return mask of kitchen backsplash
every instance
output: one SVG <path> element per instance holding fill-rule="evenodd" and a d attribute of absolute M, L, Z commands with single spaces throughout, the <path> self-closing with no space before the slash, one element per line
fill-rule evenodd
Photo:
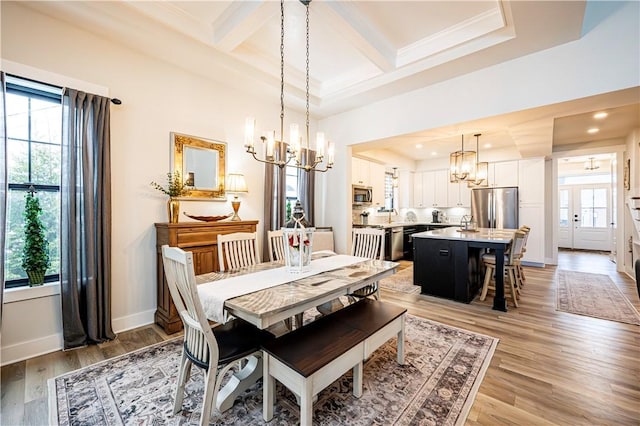
<path fill-rule="evenodd" d="M 414 215 L 416 219 L 415 222 L 428 223 L 432 223 L 432 213 L 433 209 L 427 208 L 412 208 L 410 209 L 400 209 L 396 212 L 392 212 L 391 219 L 394 222 L 411 222 Z M 379 212 L 374 208 L 362 209 L 364 208 L 352 209 L 352 224 L 363 224 L 361 213 L 368 212 L 367 221 L 368 224 L 381 224 L 388 223 L 389 212 Z M 439 209 L 443 214 L 445 218 L 444 222 L 458 224 L 464 215 L 470 215 L 470 208 L 455 207 L 457 208 L 451 208 Z"/>

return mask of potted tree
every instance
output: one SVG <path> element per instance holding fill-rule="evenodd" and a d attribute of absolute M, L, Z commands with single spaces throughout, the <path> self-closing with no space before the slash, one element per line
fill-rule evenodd
<path fill-rule="evenodd" d="M 45 228 L 40 218 L 42 210 L 38 198 L 34 196 L 35 190 L 27 192 L 26 199 L 24 217 L 25 221 L 24 226 L 24 230 L 25 240 L 22 257 L 22 267 L 26 272 L 28 276 L 30 286 L 43 285 L 45 273 L 50 264 L 49 245 L 45 233 Z"/>

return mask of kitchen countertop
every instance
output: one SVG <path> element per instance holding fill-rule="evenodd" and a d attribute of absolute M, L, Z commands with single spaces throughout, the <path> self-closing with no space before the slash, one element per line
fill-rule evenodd
<path fill-rule="evenodd" d="M 366 225 L 355 223 L 351 226 L 356 227 L 369 227 L 380 228 L 384 229 L 398 227 L 407 227 L 421 225 L 437 226 L 448 227 L 458 227 L 461 225 L 458 223 L 444 223 L 422 222 L 416 222 L 396 221 L 398 222 L 384 223 L 370 223 Z"/>
<path fill-rule="evenodd" d="M 516 229 L 501 229 L 479 228 L 476 232 L 462 231 L 458 228 L 454 227 L 450 227 L 417 233 L 412 235 L 413 238 L 421 238 L 440 239 L 466 241 L 489 242 L 509 242 L 513 239 Z"/>

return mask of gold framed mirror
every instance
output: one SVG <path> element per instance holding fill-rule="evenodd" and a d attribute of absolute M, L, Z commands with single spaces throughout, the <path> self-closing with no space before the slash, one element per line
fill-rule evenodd
<path fill-rule="evenodd" d="M 225 177 L 226 143 L 208 139 L 172 132 L 171 137 L 173 149 L 173 159 L 172 170 L 180 172 L 183 180 L 190 189 L 190 194 L 182 198 L 193 199 L 226 200 L 224 186 Z"/>

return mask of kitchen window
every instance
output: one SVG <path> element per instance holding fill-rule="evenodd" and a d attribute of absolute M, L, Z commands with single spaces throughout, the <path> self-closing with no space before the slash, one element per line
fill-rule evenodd
<path fill-rule="evenodd" d="M 396 208 L 397 201 L 396 200 L 396 192 L 393 186 L 393 173 L 385 172 L 384 197 L 384 211 L 390 211 Z"/>
<path fill-rule="evenodd" d="M 24 242 L 24 218 L 25 196 L 32 186 L 35 190 L 42 209 L 41 219 L 46 228 L 49 245 L 51 264 L 46 273 L 45 282 L 59 281 L 60 259 L 60 240 L 59 236 L 60 214 L 61 137 L 62 127 L 61 101 L 62 89 L 60 88 L 7 75 L 6 111 L 7 155 L 7 178 L 8 182 L 5 260 L 5 288 L 24 286 L 28 285 L 28 279 L 21 265 Z"/>

